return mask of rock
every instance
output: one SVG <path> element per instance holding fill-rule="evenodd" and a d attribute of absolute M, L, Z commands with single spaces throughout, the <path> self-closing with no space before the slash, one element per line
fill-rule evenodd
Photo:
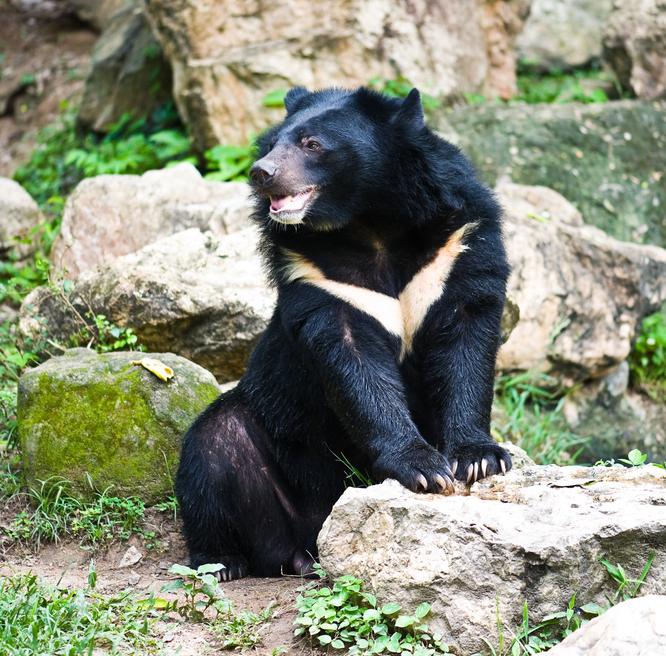
<path fill-rule="evenodd" d="M 450 137 L 471 157 L 484 179 L 493 186 L 503 177 L 520 184 L 547 186 L 559 192 L 580 210 L 585 222 L 599 227 L 618 239 L 666 246 L 666 223 L 663 218 L 666 198 L 666 104 L 621 101 L 594 105 L 565 104 L 543 105 L 476 105 L 440 113 L 437 119 L 444 136 Z"/>
<path fill-rule="evenodd" d="M 136 548 L 136 547 L 132 545 L 126 550 L 121 559 L 118 565 L 120 569 L 131 567 L 135 565 L 140 562 L 143 557 L 143 553 Z"/>
<path fill-rule="evenodd" d="M 334 85 L 350 87 L 367 83 L 372 78 L 394 79 L 404 77 L 424 91 L 441 97 L 487 90 L 488 95 L 506 94 L 516 88 L 512 45 L 531 0 L 475 0 L 450 7 L 441 3 L 376 1 L 370 4 L 361 0 L 314 3 L 302 0 L 265 4 L 259 12 L 252 4 L 239 11 L 232 2 L 212 3 L 175 0 L 148 0 L 145 5 L 154 30 L 171 64 L 174 75 L 174 98 L 199 148 L 203 150 L 219 143 L 242 143 L 282 116 L 283 111 L 261 107 L 267 93 L 297 85 L 319 88 Z"/>
<path fill-rule="evenodd" d="M 666 595 L 648 595 L 643 597 L 631 599 L 620 603 L 567 637 L 563 642 L 544 653 L 544 656 L 661 656 L 666 652 L 666 628 L 663 621 L 666 616 Z"/>
<path fill-rule="evenodd" d="M 129 6 L 139 6 L 138 0 L 68 0 L 68 4 L 76 14 L 80 20 L 90 24 L 96 29 L 100 31 L 104 30 L 109 24 L 114 16 L 122 9 Z"/>
<path fill-rule="evenodd" d="M 603 37 L 603 50 L 604 60 L 612 68 L 623 87 L 631 91 L 640 98 L 644 98 L 649 100 L 666 97 L 666 0 L 615 0 Z"/>
<path fill-rule="evenodd" d="M 176 470 L 182 436 L 193 420 L 218 394 L 218 387 L 212 374 L 195 364 L 169 353 L 150 354 L 175 370 L 175 376 L 168 382 L 164 382 L 142 367 L 131 363 L 146 354 L 123 352 L 101 354 L 85 349 L 71 349 L 61 356 L 53 357 L 38 367 L 26 370 L 19 382 L 18 405 L 19 435 L 26 485 L 32 486 L 51 477 L 61 477 L 71 482 L 73 493 L 85 498 L 92 494 L 88 476 L 98 491 L 109 488 L 119 496 L 137 496 L 147 503 L 158 502 L 173 492 L 172 478 Z"/>
<path fill-rule="evenodd" d="M 61 0 L 10 0 L 11 5 L 20 11 L 34 18 L 47 19 L 57 19 L 70 13 L 71 9 L 68 3 Z"/>
<path fill-rule="evenodd" d="M 601 57 L 603 32 L 606 21 L 611 12 L 613 0 L 534 0 L 528 17 L 516 43 L 519 57 L 533 65 L 546 70 L 584 66 Z"/>
<path fill-rule="evenodd" d="M 627 358 L 641 320 L 645 315 L 658 309 L 666 298 L 666 250 L 654 246 L 633 244 L 617 241 L 598 229 L 581 223 L 575 208 L 553 191 L 506 183 L 499 186 L 496 191 L 507 212 L 504 227 L 506 245 L 512 269 L 507 291 L 520 310 L 520 320 L 499 353 L 498 366 L 503 371 L 540 370 L 574 380 L 602 377 Z"/>
<path fill-rule="evenodd" d="M 16 182 L 7 178 L 0 177 L 0 253 L 12 250 L 24 257 L 34 251 L 34 245 L 28 242 L 18 244 L 17 240 L 29 240 L 32 230 L 45 220 L 37 204 L 27 192 Z"/>
<path fill-rule="evenodd" d="M 88 128 L 97 131 L 106 131 L 120 120 L 127 113 L 134 119 L 148 117 L 154 109 L 171 98 L 171 71 L 147 22 L 140 3 L 129 3 L 110 18 L 92 53 L 91 70 L 87 79 L 78 114 L 79 121 Z"/>
<path fill-rule="evenodd" d="M 510 442 L 503 442 L 502 446 L 508 451 L 511 456 L 513 467 L 515 469 L 521 469 L 527 467 L 534 466 L 535 464 L 534 460 L 530 458 L 526 451 L 517 445 Z"/>
<path fill-rule="evenodd" d="M 470 495 L 441 496 L 411 493 L 393 480 L 365 489 L 348 488 L 335 505 L 318 538 L 321 565 L 332 576 L 350 574 L 361 578 L 380 600 L 396 602 L 408 613 L 427 600 L 434 608 L 428 624 L 463 655 L 487 650 L 482 638 L 497 645 L 498 615 L 506 630 L 521 625 L 523 601 L 528 603 L 531 618 L 537 621 L 549 613 L 564 610 L 575 592 L 577 606 L 589 602 L 606 603 L 605 595 L 614 593 L 617 587 L 598 561 L 602 556 L 623 566 L 631 578 L 639 574 L 652 550 L 656 555 L 642 592 L 666 594 L 666 471 L 650 466 L 627 469 L 620 467 L 559 467 L 554 465 L 528 467 L 482 481 L 471 488 Z"/>
<path fill-rule="evenodd" d="M 110 262 L 117 257 L 134 252 L 161 238 L 189 228 L 210 230 L 217 235 L 223 235 L 249 225 L 248 217 L 251 210 L 247 185 L 239 183 L 206 182 L 191 164 L 181 164 L 170 168 L 148 172 L 142 175 L 105 175 L 83 180 L 69 197 L 65 208 L 61 231 L 52 248 L 51 259 L 56 268 L 65 270 L 67 276 L 74 278 L 81 272 Z"/>
<path fill-rule="evenodd" d="M 134 571 L 130 571 L 128 575 L 128 584 L 131 586 L 137 586 L 141 579 L 141 575 L 138 573 Z"/>
<path fill-rule="evenodd" d="M 46 288 L 38 288 L 26 298 L 22 306 L 21 327 L 25 334 L 34 336 L 45 330 L 51 338 L 64 342 L 81 328 L 72 306 L 81 314 L 103 314 L 116 325 L 133 327 L 142 344 L 151 350 L 171 350 L 207 367 L 222 381 L 236 380 L 243 372 L 247 358 L 272 314 L 276 295 L 266 284 L 260 259 L 256 252 L 257 234 L 253 227 L 216 239 L 211 234 L 192 229 L 162 239 L 133 254 L 118 258 L 105 266 L 81 275 L 67 303 L 63 302 L 63 297 Z"/>
<path fill-rule="evenodd" d="M 578 389 L 568 396 L 563 407 L 567 423 L 577 434 L 588 439 L 578 460 L 585 462 L 595 462 L 599 460 L 626 458 L 629 451 L 636 448 L 647 454 L 650 462 L 666 462 L 666 406 L 633 389 L 619 394 L 617 386 L 618 378 L 624 374 L 621 365 L 606 377 Z"/>

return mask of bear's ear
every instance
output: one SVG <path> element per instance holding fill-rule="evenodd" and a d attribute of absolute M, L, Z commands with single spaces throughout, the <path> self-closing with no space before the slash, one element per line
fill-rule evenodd
<path fill-rule="evenodd" d="M 302 99 L 311 93 L 304 87 L 299 86 L 289 90 L 284 99 L 284 104 L 288 115 L 294 112 Z"/>
<path fill-rule="evenodd" d="M 401 103 L 396 115 L 396 121 L 400 123 L 409 124 L 416 128 L 421 128 L 425 126 L 425 121 L 423 109 L 421 102 L 420 92 L 414 87 Z"/>

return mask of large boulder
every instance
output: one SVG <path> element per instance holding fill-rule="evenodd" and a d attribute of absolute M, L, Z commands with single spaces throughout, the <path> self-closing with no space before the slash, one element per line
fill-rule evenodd
<path fill-rule="evenodd" d="M 613 10 L 607 23 L 603 40 L 605 60 L 613 70 L 621 84 L 642 99 L 666 98 L 666 0 L 615 0 Z"/>
<path fill-rule="evenodd" d="M 505 209 L 505 240 L 512 269 L 508 287 L 510 296 L 520 309 L 520 320 L 499 353 L 498 366 L 504 371 L 541 370 L 576 381 L 603 376 L 626 359 L 643 316 L 658 309 L 666 299 L 666 250 L 653 246 L 619 242 L 595 227 L 584 225 L 577 209 L 555 192 L 549 189 L 505 183 L 497 188 L 498 196 Z"/>
<path fill-rule="evenodd" d="M 30 241 L 31 232 L 45 220 L 37 204 L 27 192 L 16 182 L 7 178 L 0 177 L 0 256 L 7 251 L 13 250 L 21 256 L 26 256 L 34 249 Z"/>
<path fill-rule="evenodd" d="M 516 89 L 512 43 L 532 0 L 478 0 L 453 4 L 382 0 L 370 3 L 359 0 L 318 3 L 300 0 L 264 4 L 259 12 L 251 2 L 242 8 L 230 0 L 214 3 L 174 0 L 147 0 L 146 9 L 156 34 L 172 66 L 174 77 L 174 95 L 180 111 L 201 150 L 221 142 L 236 143 L 249 139 L 283 114 L 261 106 L 266 93 L 299 85 L 317 88 L 334 85 L 353 86 L 365 84 L 373 77 L 389 79 L 404 77 L 431 94 L 449 96 L 481 91 L 507 97 Z"/>
<path fill-rule="evenodd" d="M 664 622 L 666 615 L 666 595 L 648 595 L 643 597 L 626 600 L 607 611 L 567 637 L 563 642 L 544 653 L 544 656 L 661 656 L 666 652 L 666 626 Z"/>
<path fill-rule="evenodd" d="M 211 234 L 192 229 L 164 238 L 132 254 L 117 258 L 106 265 L 81 274 L 71 294 L 45 287 L 33 291 L 24 301 L 22 307 L 21 328 L 24 334 L 35 336 L 44 332 L 52 339 L 65 343 L 81 329 L 81 318 L 102 314 L 117 325 L 133 327 L 142 345 L 153 351 L 168 350 L 184 356 L 208 368 L 222 381 L 235 380 L 243 373 L 248 356 L 271 316 L 276 294 L 267 286 L 259 257 L 256 252 L 257 234 L 253 227 L 217 239 Z"/>
<path fill-rule="evenodd" d="M 94 131 L 106 131 L 126 114 L 135 119 L 147 117 L 158 106 L 171 98 L 171 71 L 158 43 L 154 37 L 139 3 L 128 2 L 111 17 L 92 51 L 91 69 L 87 79 L 78 114 L 80 122 Z"/>
<path fill-rule="evenodd" d="M 516 43 L 519 57 L 531 64 L 547 70 L 583 66 L 601 57 L 604 27 L 613 5 L 613 0 L 533 0 L 529 16 Z"/>
<path fill-rule="evenodd" d="M 630 576 L 637 577 L 652 551 L 656 555 L 642 593 L 666 594 L 666 471 L 650 466 L 636 468 L 531 466 L 476 483 L 468 496 L 415 495 L 392 480 L 366 489 L 348 488 L 333 509 L 318 538 L 321 565 L 332 576 L 351 574 L 362 578 L 379 599 L 399 603 L 407 614 L 425 600 L 434 606 L 429 625 L 462 654 L 486 653 L 485 637 L 492 645 L 498 642 L 498 616 L 502 626 L 512 628 L 521 625 L 523 602 L 528 604 L 531 619 L 536 622 L 549 613 L 563 611 L 575 592 L 577 606 L 590 602 L 604 604 L 617 587 L 598 561 L 602 556 L 622 565 Z"/>
<path fill-rule="evenodd" d="M 168 353 L 151 354 L 136 352 L 125 352 L 98 354 L 87 349 L 72 349 L 61 356 L 52 358 L 36 368 L 26 370 L 19 381 L 18 414 L 23 470 L 28 486 L 33 486 L 51 477 L 63 478 L 70 482 L 73 492 L 83 497 L 93 493 L 89 480 L 99 492 L 109 487 L 115 495 L 135 495 L 149 503 L 161 500 L 173 492 L 173 476 L 177 467 L 182 436 L 193 420 L 220 393 L 215 380 L 208 371 L 178 356 Z M 146 357 L 156 359 L 173 370 L 173 378 L 165 382 L 137 362 Z"/>
<path fill-rule="evenodd" d="M 502 177 L 517 183 L 548 186 L 562 194 L 580 210 L 586 222 L 599 227 L 618 239 L 666 246 L 666 222 L 664 218 L 666 194 L 666 108 L 662 103 L 623 101 L 594 105 L 488 105 L 472 106 L 440 113 L 438 121 L 441 131 L 459 145 L 472 159 L 487 182 L 493 185 Z"/>
<path fill-rule="evenodd" d="M 209 230 L 220 236 L 248 226 L 248 219 L 251 209 L 247 184 L 214 182 L 204 180 L 194 166 L 186 163 L 169 168 L 147 172 L 142 175 L 105 175 L 83 180 L 69 197 L 65 209 L 60 233 L 56 239 L 51 254 L 51 260 L 56 268 L 64 270 L 66 275 L 74 278 L 84 271 L 110 262 L 117 257 L 134 252 L 161 238 L 189 228 L 197 228 L 203 231 Z"/>

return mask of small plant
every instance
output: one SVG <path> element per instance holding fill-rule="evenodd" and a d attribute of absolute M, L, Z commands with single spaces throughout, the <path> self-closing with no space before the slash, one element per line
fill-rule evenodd
<path fill-rule="evenodd" d="M 609 608 L 621 602 L 636 597 L 641 587 L 644 583 L 650 570 L 655 557 L 655 553 L 651 552 L 637 579 L 628 577 L 623 567 L 619 564 L 613 564 L 605 558 L 600 559 L 600 563 L 604 566 L 609 575 L 617 583 L 617 589 L 613 597 L 608 598 Z"/>
<path fill-rule="evenodd" d="M 409 80 L 403 77 L 399 77 L 394 79 L 386 79 L 375 77 L 368 81 L 368 87 L 372 88 L 388 96 L 399 98 L 405 98 L 415 86 Z M 438 109 L 441 105 L 440 100 L 433 96 L 426 93 L 421 93 L 421 101 L 424 111 L 428 113 Z"/>
<path fill-rule="evenodd" d="M 219 646 L 223 649 L 240 649 L 253 648 L 262 643 L 263 632 L 273 615 L 273 610 L 270 606 L 258 614 L 250 612 L 233 613 L 230 606 L 228 611 L 220 613 L 212 624 L 212 628 L 219 640 Z"/>
<path fill-rule="evenodd" d="M 521 446 L 539 464 L 574 464 L 588 439 L 575 434 L 568 428 L 562 409 L 568 390 L 563 389 L 553 377 L 538 373 L 526 372 L 514 376 L 508 375 L 497 377 L 495 385 L 496 401 L 504 416 L 498 421 L 493 421 L 492 432 L 501 440 L 508 440 Z"/>
<path fill-rule="evenodd" d="M 234 181 L 238 180 L 243 181 L 247 180 L 250 168 L 256 156 L 256 147 L 253 142 L 243 146 L 218 145 L 205 152 L 206 167 L 208 172 L 204 175 L 207 180 L 221 181 Z"/>
<path fill-rule="evenodd" d="M 335 459 L 343 465 L 345 472 L 345 487 L 368 487 L 374 484 L 373 480 L 367 472 L 361 470 L 350 462 L 344 453 L 337 454 L 333 453 Z"/>
<path fill-rule="evenodd" d="M 208 564 L 202 565 L 196 570 L 180 564 L 173 564 L 168 573 L 181 577 L 162 586 L 161 592 L 182 592 L 185 596 L 185 603 L 174 602 L 172 609 L 179 613 L 183 617 L 195 622 L 204 622 L 206 612 L 210 609 L 215 610 L 216 616 L 227 613 L 231 610 L 231 604 L 224 594 L 214 573 L 224 569 L 224 564 Z"/>
<path fill-rule="evenodd" d="M 643 453 L 638 449 L 632 449 L 628 454 L 627 458 L 619 459 L 619 462 L 632 467 L 640 466 L 646 463 L 648 457 L 647 454 Z"/>
<path fill-rule="evenodd" d="M 641 330 L 631 353 L 629 360 L 632 384 L 642 390 L 656 401 L 661 402 L 666 402 L 666 312 L 662 311 L 646 317 L 642 323 Z"/>
<path fill-rule="evenodd" d="M 0 654 L 47 656 L 61 654 L 69 656 L 87 656 L 94 653 L 126 654 L 151 652 L 157 645 L 152 633 L 156 617 L 154 611 L 155 606 L 153 598 L 140 600 L 127 591 L 106 597 L 95 592 L 96 572 L 92 566 L 88 577 L 89 587 L 83 590 L 71 590 L 43 583 L 33 573 L 4 577 L 0 581 Z"/>
<path fill-rule="evenodd" d="M 380 606 L 375 596 L 363 590 L 363 582 L 354 576 L 343 576 L 334 580 L 330 587 L 311 584 L 302 588 L 296 604 L 299 613 L 295 623 L 295 636 L 307 639 L 312 645 L 335 650 L 344 650 L 349 655 L 403 653 L 425 656 L 449 653 L 447 646 L 441 642 L 441 637 L 433 634 L 424 622 L 431 611 L 430 604 L 422 603 L 413 614 L 404 614 L 399 604 L 387 603 Z M 322 580 L 326 578 L 326 574 L 319 566 L 315 566 L 315 571 Z"/>

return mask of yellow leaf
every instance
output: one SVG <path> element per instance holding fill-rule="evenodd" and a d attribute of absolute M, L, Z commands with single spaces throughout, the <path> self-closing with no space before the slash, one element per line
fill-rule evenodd
<path fill-rule="evenodd" d="M 162 381 L 166 382 L 174 376 L 174 370 L 157 359 L 145 357 L 140 360 L 133 360 L 130 364 L 135 365 L 139 365 L 149 371 Z"/>

